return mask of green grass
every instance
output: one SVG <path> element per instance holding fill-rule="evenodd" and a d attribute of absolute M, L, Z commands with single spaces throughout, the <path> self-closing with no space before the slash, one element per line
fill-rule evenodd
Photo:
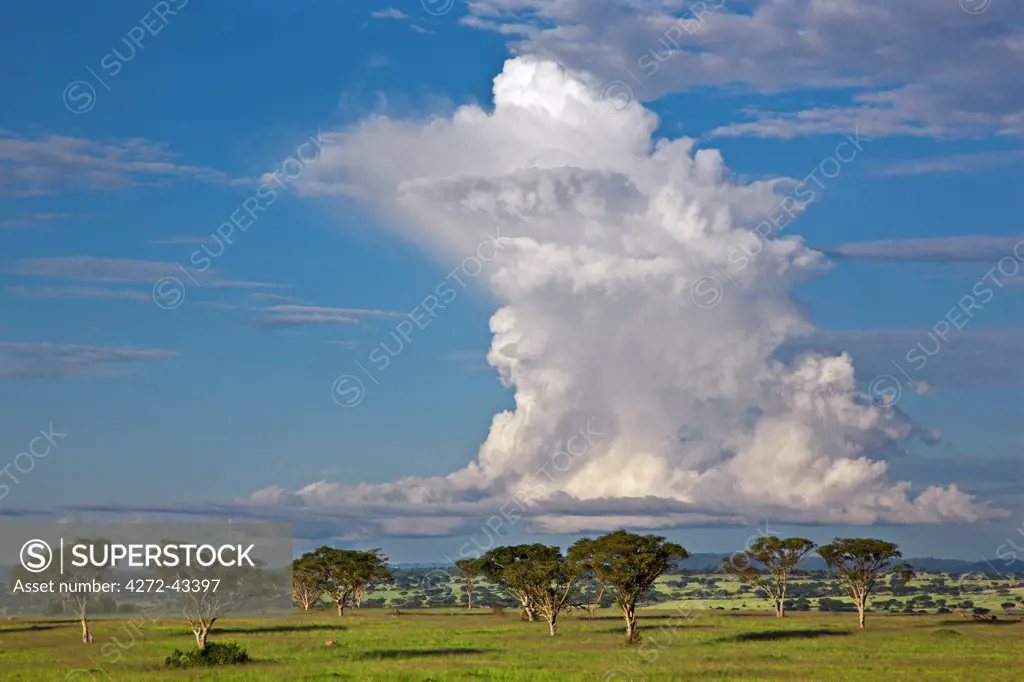
<path fill-rule="evenodd" d="M 325 680 L 329 679 L 398 681 L 457 680 L 546 681 L 553 680 L 862 680 L 1005 680 L 1017 677 L 1024 657 L 1024 624 L 978 624 L 956 616 L 869 614 L 867 630 L 858 631 L 854 614 L 795 613 L 780 622 L 764 612 L 695 612 L 695 620 L 685 621 L 672 610 L 647 609 L 640 616 L 646 643 L 631 648 L 623 643 L 622 622 L 612 610 L 601 611 L 595 619 L 566 618 L 557 637 L 549 638 L 545 624 L 520 622 L 515 614 L 495 615 L 488 610 L 443 609 L 409 611 L 393 617 L 387 609 L 363 609 L 341 618 L 323 611 L 275 620 L 224 620 L 210 641 L 238 641 L 256 662 L 231 668 L 176 671 L 163 670 L 162 660 L 175 649 L 193 646 L 191 635 L 182 621 L 145 622 L 134 635 L 122 619 L 97 619 L 93 624 L 94 644 L 80 644 L 78 623 L 69 620 L 21 619 L 0 621 L 0 677 L 4 680 Z"/>

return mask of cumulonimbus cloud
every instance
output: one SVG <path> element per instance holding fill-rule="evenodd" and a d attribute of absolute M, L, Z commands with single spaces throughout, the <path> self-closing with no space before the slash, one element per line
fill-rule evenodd
<path fill-rule="evenodd" d="M 778 206 L 783 179 L 744 184 L 732 179 L 718 151 L 694 148 L 692 139 L 654 139 L 657 117 L 639 105 L 603 101 L 599 82 L 541 59 L 510 59 L 494 82 L 494 110 L 465 105 L 449 118 L 407 122 L 379 116 L 327 135 L 322 160 L 301 179 L 301 194 L 354 198 L 378 211 L 382 223 L 446 263 L 462 261 L 500 228 L 499 252 L 476 279 L 497 300 L 488 362 L 516 392 L 517 411 L 498 413 L 475 460 L 447 476 L 373 484 L 314 483 L 294 493 L 274 487 L 254 494 L 251 503 L 323 508 L 369 504 L 420 505 L 423 527 L 431 527 L 431 511 L 467 503 L 476 508 L 514 498 L 543 513 L 531 516 L 535 528 L 565 532 L 598 526 L 666 526 L 767 514 L 780 521 L 841 524 L 967 522 L 1004 515 L 951 486 L 915 490 L 909 482 L 889 482 L 881 455 L 891 443 L 911 438 L 915 427 L 892 408 L 874 404 L 859 393 L 850 356 L 807 353 L 783 363 L 775 358 L 780 345 L 814 331 L 791 294 L 795 285 L 828 269 L 826 259 L 795 237 L 778 237 L 761 242 L 759 253 L 727 282 L 716 266 L 735 247 L 759 242 L 752 228 Z M 697 284 L 721 281 L 715 306 L 693 295 Z M 379 528 L 406 531 L 409 524 L 393 518 Z M 636 506 L 637 497 L 664 503 Z"/>

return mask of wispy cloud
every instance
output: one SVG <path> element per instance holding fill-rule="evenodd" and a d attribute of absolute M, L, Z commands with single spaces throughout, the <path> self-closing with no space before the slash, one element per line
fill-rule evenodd
<path fill-rule="evenodd" d="M 200 301 L 197 305 L 216 308 L 220 309 L 231 310 L 237 310 L 242 309 L 242 306 L 226 303 L 214 301 Z"/>
<path fill-rule="evenodd" d="M 402 313 L 372 309 L 327 307 L 287 304 L 252 309 L 263 313 L 251 321 L 254 326 L 261 329 L 270 330 L 302 326 L 343 325 L 359 324 L 362 318 L 375 317 L 393 318 L 402 317 Z"/>
<path fill-rule="evenodd" d="M 340 346 L 348 348 L 354 348 L 359 346 L 359 342 L 354 340 L 328 340 L 323 342 L 328 345 L 333 345 Z"/>
<path fill-rule="evenodd" d="M 165 145 L 137 138 L 106 143 L 59 135 L 48 135 L 32 139 L 0 130 L 0 193 L 12 196 L 35 196 L 49 194 L 64 188 L 100 190 L 113 190 L 145 185 L 159 184 L 174 180 L 194 179 L 206 182 L 231 184 L 238 181 L 223 172 L 208 168 L 177 163 Z"/>
<path fill-rule="evenodd" d="M 853 259 L 904 261 L 959 262 L 994 262 L 1006 256 L 1013 256 L 1015 247 L 1018 253 L 1024 253 L 1024 247 L 1018 247 L 1024 240 L 1024 236 L 999 237 L 978 235 L 962 236 L 884 240 L 848 243 L 818 249 L 827 255 Z"/>
<path fill-rule="evenodd" d="M 289 302 L 294 300 L 293 298 L 285 295 L 272 293 L 260 292 L 249 293 L 248 297 L 254 300 L 272 301 Z"/>
<path fill-rule="evenodd" d="M 308 313 L 304 314 L 288 314 L 259 316 L 252 320 L 252 325 L 260 329 L 272 330 L 303 326 L 340 325 L 358 324 L 359 320 L 353 317 L 349 317 L 316 313 Z"/>
<path fill-rule="evenodd" d="M 1024 159 L 1024 150 L 1016 149 L 977 153 L 952 155 L 927 159 L 910 160 L 895 163 L 887 167 L 882 174 L 891 176 L 900 175 L 945 174 L 971 173 L 1011 164 Z"/>
<path fill-rule="evenodd" d="M 88 282 L 153 282 L 165 276 L 180 276 L 184 274 L 182 270 L 176 263 L 130 259 L 104 258 L 89 256 L 64 256 L 60 257 L 29 258 L 18 261 L 9 272 L 17 275 L 43 277 L 66 280 Z"/>
<path fill-rule="evenodd" d="M 472 372 L 495 371 L 486 361 L 487 354 L 486 351 L 459 351 L 448 354 L 442 357 L 442 360 L 460 365 L 462 370 Z"/>
<path fill-rule="evenodd" d="M 117 373 L 113 370 L 120 365 L 160 361 L 177 357 L 177 353 L 169 350 L 154 348 L 72 345 L 61 345 L 43 342 L 0 342 L 0 377 L 13 378 L 58 378 L 108 376 Z"/>
<path fill-rule="evenodd" d="M 290 285 L 265 282 L 243 281 L 219 279 L 213 269 L 202 272 L 185 270 L 178 263 L 132 259 L 103 258 L 90 256 L 64 256 L 60 257 L 29 258 L 17 261 L 8 272 L 15 275 L 29 276 L 81 282 L 138 283 L 152 284 L 163 277 L 175 277 L 181 279 L 194 279 L 204 286 L 219 288 L 286 288 Z"/>
<path fill-rule="evenodd" d="M 208 238 L 189 236 L 176 236 L 170 238 L 152 241 L 151 244 L 162 245 L 201 245 L 209 242 Z"/>
<path fill-rule="evenodd" d="M 72 219 L 78 217 L 73 214 L 61 213 L 35 213 L 33 214 L 23 214 L 16 218 L 0 220 L 0 228 L 15 228 L 41 224 Z"/>
<path fill-rule="evenodd" d="M 293 313 L 303 314 L 308 313 L 316 313 L 332 315 L 349 315 L 361 317 L 373 317 L 396 318 L 402 317 L 406 314 L 400 312 L 357 308 L 341 308 L 321 306 L 291 305 L 272 306 L 260 309 L 267 312 L 284 314 Z"/>
<path fill-rule="evenodd" d="M 783 357 L 806 350 L 814 350 L 833 353 L 850 352 L 859 376 L 866 381 L 877 375 L 903 376 L 899 368 L 910 373 L 918 384 L 924 382 L 936 389 L 969 387 L 1024 386 L 1024 328 L 955 330 L 948 334 L 948 342 L 936 337 L 933 329 L 896 329 L 822 330 L 811 336 L 790 342 L 783 351 Z M 914 364 L 906 357 L 912 353 L 918 360 Z M 919 363 L 922 355 L 928 360 L 922 368 Z"/>
<path fill-rule="evenodd" d="M 210 286 L 224 288 L 290 288 L 291 285 L 277 283 L 252 281 L 220 280 L 216 280 L 209 283 Z"/>
<path fill-rule="evenodd" d="M 372 12 L 371 17 L 378 19 L 407 20 L 411 18 L 401 10 L 394 8 L 388 8 L 386 9 Z"/>
<path fill-rule="evenodd" d="M 146 302 L 152 300 L 148 292 L 93 286 L 12 286 L 7 289 L 16 295 L 37 298 L 68 299 L 116 299 Z"/>
<path fill-rule="evenodd" d="M 409 22 L 410 29 L 418 33 L 425 34 L 432 34 L 435 32 L 416 23 L 415 18 L 396 8 L 388 8 L 386 9 L 372 12 L 371 17 L 375 19 L 386 20 L 405 21 Z"/>

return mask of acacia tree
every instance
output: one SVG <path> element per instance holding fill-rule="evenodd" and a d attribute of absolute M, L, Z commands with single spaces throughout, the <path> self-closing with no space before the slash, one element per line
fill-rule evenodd
<path fill-rule="evenodd" d="M 582 538 L 569 549 L 569 557 L 585 569 L 593 572 L 597 579 L 615 599 L 621 609 L 626 622 L 627 643 L 633 643 L 639 640 L 639 632 L 636 615 L 636 604 L 638 599 L 664 572 L 690 555 L 682 546 L 669 542 L 663 537 L 650 534 L 644 536 L 621 530 L 594 539 Z"/>
<path fill-rule="evenodd" d="M 472 605 L 473 591 L 479 577 L 481 568 L 479 559 L 462 559 L 454 562 L 457 578 L 467 596 L 467 609 L 471 609 Z"/>
<path fill-rule="evenodd" d="M 300 559 L 293 560 L 292 574 L 293 578 L 293 598 L 307 611 L 323 597 L 325 591 L 316 567 L 307 559 Z"/>
<path fill-rule="evenodd" d="M 762 536 L 747 549 L 723 560 L 723 568 L 726 572 L 743 580 L 764 592 L 775 610 L 777 618 L 784 618 L 786 592 L 792 573 L 803 559 L 814 549 L 815 545 L 812 541 L 802 538 L 781 539 L 776 536 Z M 764 571 L 754 565 L 754 561 L 764 567 Z"/>
<path fill-rule="evenodd" d="M 558 616 L 568 607 L 576 606 L 572 599 L 585 572 L 584 568 L 576 562 L 566 558 L 558 547 L 534 544 L 494 548 L 481 557 L 481 570 L 487 577 L 517 598 L 531 611 L 539 611 L 549 625 L 549 634 L 556 635 Z"/>
<path fill-rule="evenodd" d="M 578 562 L 563 556 L 558 547 L 547 547 L 537 552 L 528 561 L 530 565 L 528 571 L 532 578 L 528 583 L 533 600 L 537 608 L 548 623 L 550 636 L 556 635 L 558 617 L 564 609 L 582 606 L 571 599 L 578 592 L 582 578 L 587 574 L 586 568 Z"/>
<path fill-rule="evenodd" d="M 255 566 L 226 566 L 216 563 L 210 566 L 157 566 L 153 572 L 154 577 L 162 579 L 167 585 L 177 584 L 171 600 L 180 602 L 181 611 L 193 634 L 198 649 L 204 649 L 215 623 L 232 613 L 250 609 L 254 610 L 278 597 L 287 594 L 288 586 L 283 575 L 266 571 L 264 562 L 255 559 Z"/>
<path fill-rule="evenodd" d="M 491 582 L 497 585 L 507 593 L 520 602 L 523 617 L 530 622 L 535 621 L 536 602 L 533 592 L 528 585 L 528 579 L 522 566 L 517 564 L 531 555 L 535 548 L 544 548 L 543 544 L 531 545 L 505 546 L 492 548 L 479 559 L 481 573 Z"/>
<path fill-rule="evenodd" d="M 381 583 L 387 583 L 392 581 L 393 577 L 387 566 L 388 558 L 379 547 L 362 553 L 358 567 L 355 573 L 355 584 L 352 595 L 355 608 L 361 608 L 361 603 L 364 595 L 368 590 L 372 590 L 374 585 Z"/>
<path fill-rule="evenodd" d="M 21 566 L 16 566 L 12 571 L 12 582 L 17 579 L 38 581 L 42 578 L 51 580 L 55 583 L 79 583 L 104 582 L 109 572 L 109 566 L 95 566 L 90 563 L 82 567 L 75 567 L 68 561 L 63 573 L 60 572 L 58 566 L 52 563 L 43 573 L 30 573 Z M 94 595 L 88 590 L 84 589 L 80 591 L 68 592 L 58 591 L 55 596 L 64 611 L 70 611 L 76 614 L 80 621 L 82 643 L 87 644 L 94 642 L 88 619 L 88 606 L 91 600 L 98 601 L 101 595 Z M 73 545 L 84 545 L 91 556 L 104 557 L 109 550 L 110 541 L 95 539 L 76 539 Z"/>
<path fill-rule="evenodd" d="M 913 579 L 914 575 L 913 567 L 905 563 L 893 563 L 903 556 L 896 544 L 876 539 L 854 538 L 836 538 L 833 542 L 820 547 L 817 552 L 825 562 L 840 585 L 852 598 L 858 611 L 860 628 L 865 628 L 865 613 L 868 597 L 878 581 L 890 576 L 895 576 L 898 581 L 905 583 Z"/>
<path fill-rule="evenodd" d="M 361 595 L 372 583 L 391 580 L 391 575 L 386 566 L 388 558 L 378 549 L 363 551 L 340 549 L 323 546 L 301 556 L 300 561 L 316 575 L 324 594 L 330 597 L 337 610 L 338 616 L 343 616 L 345 607 L 357 594 Z"/>

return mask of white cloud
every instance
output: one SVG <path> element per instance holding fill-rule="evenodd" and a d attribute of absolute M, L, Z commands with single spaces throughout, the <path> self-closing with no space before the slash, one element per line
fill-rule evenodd
<path fill-rule="evenodd" d="M 371 12 L 371 17 L 379 19 L 406 20 L 410 17 L 400 10 L 393 8 L 388 8 L 384 10 Z"/>
<path fill-rule="evenodd" d="M 858 128 L 864 135 L 969 136 L 985 133 L 1016 135 L 1024 134 L 1024 89 L 1018 74 L 1024 71 L 1024 41 L 1019 28 L 1024 22 L 1024 3 L 994 3 L 984 14 L 968 15 L 957 3 L 928 0 L 707 0 L 700 2 L 661 0 L 575 0 L 471 0 L 465 24 L 506 34 L 517 52 L 554 58 L 571 67 L 590 69 L 606 81 L 620 81 L 642 100 L 707 86 L 769 95 L 818 89 L 835 91 L 836 104 L 788 111 L 750 110 L 751 121 L 722 126 L 711 134 L 723 136 L 754 135 L 788 138 L 803 135 L 845 133 Z"/>
<path fill-rule="evenodd" d="M 352 325 L 359 324 L 363 318 L 383 317 L 388 318 L 403 317 L 402 313 L 372 309 L 327 307 L 292 304 L 284 304 L 251 309 L 263 313 L 252 321 L 253 325 L 261 329 L 270 330 L 304 326 L 341 325 Z"/>
<path fill-rule="evenodd" d="M 390 484 L 315 483 L 287 497 L 311 508 L 382 504 L 416 507 L 427 517 L 440 506 L 463 504 L 495 510 L 517 492 L 534 490 L 531 523 L 536 528 L 562 531 L 575 526 L 668 525 L 766 515 L 776 520 L 846 524 L 973 521 L 997 514 L 954 487 L 913 491 L 909 482 L 888 482 L 881 454 L 916 431 L 896 410 L 879 408 L 859 394 L 850 357 L 806 354 L 787 364 L 773 359 L 781 344 L 814 331 L 791 294 L 796 284 L 825 270 L 824 258 L 793 236 L 769 240 L 712 309 L 702 309 L 692 295 L 696 283 L 721 274 L 714 264 L 737 245 L 755 240 L 750 228 L 779 205 L 778 180 L 734 183 L 717 150 L 694 150 L 692 139 L 653 140 L 657 117 L 638 106 L 618 112 L 600 97 L 600 83 L 582 74 L 571 76 L 550 62 L 516 58 L 494 79 L 495 111 L 463 106 L 451 118 L 409 123 L 378 116 L 329 135 L 321 161 L 299 183 L 303 194 L 356 197 L 373 207 L 400 238 L 413 240 L 442 261 L 457 262 L 484 246 L 499 225 L 501 250 L 478 277 L 500 306 L 489 323 L 494 336 L 487 360 L 516 392 L 518 412 L 497 414 L 475 461 L 445 477 L 403 479 Z M 654 499 L 661 515 L 630 506 L 637 498 Z M 551 458 L 565 447 L 583 450 L 579 457 Z"/>
<path fill-rule="evenodd" d="M 948 321 L 947 314 L 964 327 L 941 335 L 934 328 L 838 330 L 824 330 L 794 341 L 786 347 L 789 353 L 810 349 L 826 352 L 847 349 L 856 363 L 862 385 L 870 382 L 876 376 L 892 375 L 904 380 L 919 394 L 927 394 L 934 388 L 961 388 L 1024 387 L 1024 328 L 974 328 L 975 321 L 962 311 L 955 299 L 948 302 L 949 309 L 940 308 L 935 311 L 937 323 Z M 985 306 L 981 306 L 973 315 L 982 316 Z M 966 285 L 963 294 L 971 294 L 972 286 Z M 986 299 L 975 295 L 974 301 Z M 998 289 L 990 285 L 994 294 Z"/>

